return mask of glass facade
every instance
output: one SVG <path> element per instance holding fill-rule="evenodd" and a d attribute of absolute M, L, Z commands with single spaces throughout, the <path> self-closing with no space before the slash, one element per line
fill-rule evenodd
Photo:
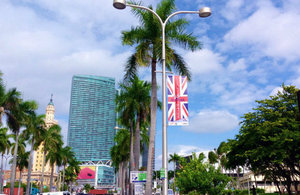
<path fill-rule="evenodd" d="M 115 101 L 114 101 L 116 92 L 115 87 L 115 80 L 111 78 L 97 76 L 75 75 L 72 80 L 72 84 L 69 119 L 68 140 L 68 145 L 72 147 L 72 149 L 75 153 L 77 160 L 83 162 L 94 161 L 106 161 L 110 160 L 110 149 L 114 144 L 115 128 L 114 130 L 116 117 L 115 108 Z"/>
<path fill-rule="evenodd" d="M 108 186 L 112 184 L 113 182 L 114 184 L 114 172 L 115 172 L 114 168 L 107 166 L 98 166 L 98 179 L 97 183 L 99 184 L 99 187 L 104 186 Z"/>

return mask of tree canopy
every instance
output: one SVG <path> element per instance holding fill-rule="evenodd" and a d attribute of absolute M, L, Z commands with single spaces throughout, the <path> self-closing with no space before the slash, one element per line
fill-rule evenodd
<path fill-rule="evenodd" d="M 253 111 L 245 114 L 242 119 L 240 131 L 236 138 L 229 141 L 231 148 L 230 152 L 227 154 L 228 160 L 228 165 L 233 168 L 237 166 L 247 166 L 257 174 L 261 174 L 278 184 L 280 182 L 286 186 L 287 190 L 290 194 L 290 188 L 292 184 L 297 185 L 296 178 L 300 176 L 300 121 L 299 111 L 297 105 L 297 89 L 293 86 L 287 86 L 283 85 L 281 91 L 267 99 L 256 101 L 258 105 Z"/>
<path fill-rule="evenodd" d="M 204 161 L 205 157 L 203 153 L 202 153 L 197 157 L 195 153 L 188 163 L 185 158 L 180 158 L 179 162 L 180 162 L 181 169 L 177 172 L 178 177 L 176 177 L 176 186 L 179 188 L 180 192 L 185 194 L 193 191 L 197 193 L 204 194 L 221 194 L 224 192 L 225 188 L 230 180 L 229 177 L 221 173 L 220 169 L 221 168 L 217 169 L 212 165 Z"/>

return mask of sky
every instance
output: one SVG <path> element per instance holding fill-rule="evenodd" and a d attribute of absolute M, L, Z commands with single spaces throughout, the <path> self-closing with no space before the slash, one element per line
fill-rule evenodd
<path fill-rule="evenodd" d="M 176 153 L 183 155 L 193 152 L 207 152 L 216 148 L 223 141 L 234 138 L 239 131 L 239 123 L 243 114 L 250 112 L 255 105 L 255 100 L 265 99 L 277 92 L 282 84 L 300 86 L 300 0 L 254 0 L 250 1 L 242 0 L 176 0 L 177 10 L 197 10 L 204 6 L 210 6 L 213 14 L 207 18 L 200 18 L 196 15 L 180 15 L 191 22 L 185 32 L 192 33 L 203 44 L 202 49 L 194 52 L 184 50 L 175 45 L 176 50 L 183 56 L 189 67 L 192 74 L 192 81 L 188 83 L 190 125 L 185 127 L 168 127 L 168 153 Z M 140 24 L 128 7 L 124 10 L 118 10 L 112 7 L 113 0 L 0 0 L 0 70 L 3 74 L 3 78 L 8 88 L 15 87 L 22 92 L 24 100 L 36 100 L 39 105 L 39 113 L 43 115 L 52 93 L 56 112 L 55 116 L 61 126 L 65 141 L 67 136 L 71 85 L 72 76 L 76 74 L 96 75 L 116 78 L 116 88 L 124 75 L 124 64 L 133 51 L 133 47 L 121 45 L 121 31 L 129 29 Z M 161 123 L 161 111 L 158 115 L 156 138 L 156 170 L 161 167 L 162 140 Z M 139 71 L 140 77 L 145 80 L 150 80 L 150 69 L 144 68 Z M 146 6 L 151 5 L 155 8 L 159 0 L 143 0 L 142 4 Z M 158 96 L 161 101 L 161 76 L 158 72 L 158 81 L 159 87 Z"/>

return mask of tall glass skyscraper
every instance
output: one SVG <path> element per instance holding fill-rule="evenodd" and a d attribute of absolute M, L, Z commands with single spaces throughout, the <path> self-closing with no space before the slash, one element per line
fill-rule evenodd
<path fill-rule="evenodd" d="M 108 165 L 111 158 L 110 155 L 110 149 L 114 144 L 115 129 L 114 128 L 116 124 L 115 101 L 116 90 L 115 87 L 115 80 L 112 78 L 96 76 L 79 75 L 75 75 L 72 80 L 72 84 L 69 119 L 68 141 L 68 145 L 71 146 L 77 159 L 85 164 L 89 163 L 89 165 L 95 166 L 95 175 L 99 178 L 95 178 L 95 185 L 97 181 L 101 182 L 106 180 L 98 177 L 98 167 L 102 165 Z M 114 174 L 112 169 L 112 175 Z"/>

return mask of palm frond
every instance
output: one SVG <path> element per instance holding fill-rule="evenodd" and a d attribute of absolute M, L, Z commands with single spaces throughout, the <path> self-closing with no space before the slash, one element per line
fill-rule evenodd
<path fill-rule="evenodd" d="M 137 62 L 139 65 L 140 66 L 149 66 L 150 62 L 152 56 L 149 53 L 150 46 L 150 42 L 146 41 L 147 42 L 144 42 L 140 44 L 136 47 L 136 56 L 135 54 L 137 61 Z"/>
<path fill-rule="evenodd" d="M 180 75 L 187 76 L 187 77 L 190 82 L 191 78 L 191 74 L 189 70 L 188 66 L 184 60 L 183 57 L 178 54 L 174 51 L 173 54 L 174 58 L 173 56 L 173 64 L 174 68 L 178 71 Z"/>
<path fill-rule="evenodd" d="M 126 82 L 127 82 L 135 76 L 137 75 L 137 71 L 138 67 L 136 56 L 135 54 L 134 54 L 130 56 L 127 61 L 125 68 L 125 72 L 124 79 L 122 79 Z"/>
<path fill-rule="evenodd" d="M 192 35 L 192 33 L 189 34 L 177 32 L 174 31 L 173 33 L 169 34 L 168 39 L 172 40 L 173 42 L 186 49 L 188 49 L 192 51 L 194 51 L 198 49 L 201 49 L 202 44 L 198 41 L 197 42 L 197 38 Z"/>
<path fill-rule="evenodd" d="M 173 33 L 174 32 L 178 32 L 182 33 L 184 32 L 186 27 L 189 23 L 185 18 L 183 18 L 176 20 L 172 20 L 167 23 L 165 33 L 166 31 L 166 37 L 171 36 L 169 35 Z"/>
<path fill-rule="evenodd" d="M 146 33 L 144 29 L 140 27 L 131 27 L 131 30 L 127 31 L 123 31 L 121 32 L 122 36 L 121 38 L 123 46 L 124 45 L 128 45 L 132 46 L 134 44 L 138 44 L 144 40 L 145 39 L 145 35 Z"/>
<path fill-rule="evenodd" d="M 164 22 L 170 14 L 173 13 L 176 8 L 175 4 L 175 0 L 162 0 L 158 5 L 156 10 L 157 14 L 161 17 Z"/>

